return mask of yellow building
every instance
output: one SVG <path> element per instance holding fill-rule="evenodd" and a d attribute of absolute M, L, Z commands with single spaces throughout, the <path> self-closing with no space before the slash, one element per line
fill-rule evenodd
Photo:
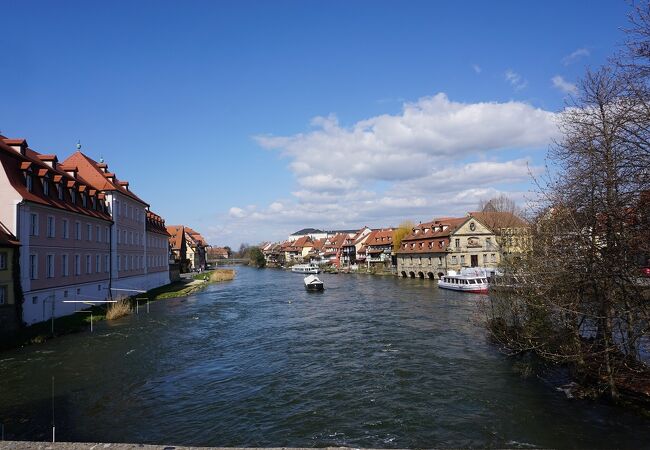
<path fill-rule="evenodd" d="M 417 225 L 410 234 L 404 237 L 396 254 L 397 260 L 397 274 L 403 277 L 439 278 L 450 270 L 457 270 L 467 267 L 497 268 L 504 258 L 524 252 L 529 245 L 528 229 L 526 223 L 512 214 L 497 212 L 491 213 L 473 212 L 462 218 L 442 218 Z"/>
<path fill-rule="evenodd" d="M 16 308 L 19 289 L 18 285 L 19 281 L 17 259 L 18 261 L 19 243 L 16 238 L 0 223 L 0 334 L 14 330 L 19 323 L 18 314 Z"/>

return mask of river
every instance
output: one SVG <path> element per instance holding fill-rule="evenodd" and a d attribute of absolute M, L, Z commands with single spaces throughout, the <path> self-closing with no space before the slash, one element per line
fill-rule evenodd
<path fill-rule="evenodd" d="M 602 403 L 568 399 L 549 383 L 534 377 L 522 378 L 512 362 L 491 345 L 478 321 L 477 306 L 482 296 L 439 290 L 433 281 L 357 275 L 321 275 L 327 290 L 317 294 L 304 291 L 301 274 L 238 267 L 235 281 L 211 285 L 208 289 L 192 297 L 154 302 L 149 311 L 97 325 L 95 331 L 61 337 L 41 345 L 0 353 L 0 418 L 6 439 L 50 440 L 53 416 L 58 440 L 228 446 L 483 447 L 637 448 L 650 446 L 650 420 L 628 410 Z"/>

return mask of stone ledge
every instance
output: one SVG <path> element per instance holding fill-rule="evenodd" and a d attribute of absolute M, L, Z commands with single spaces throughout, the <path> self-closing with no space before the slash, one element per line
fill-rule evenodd
<path fill-rule="evenodd" d="M 241 448 L 235 447 L 195 447 L 164 445 L 133 444 L 131 443 L 86 443 L 64 442 L 51 443 L 45 442 L 19 441 L 0 441 L 0 449 L 19 450 L 119 450 L 220 450 L 236 450 Z M 248 447 L 241 450 L 314 450 L 311 448 L 300 448 L 278 447 L 258 448 Z M 343 447 L 324 447 L 317 450 L 346 450 L 349 448 Z"/>

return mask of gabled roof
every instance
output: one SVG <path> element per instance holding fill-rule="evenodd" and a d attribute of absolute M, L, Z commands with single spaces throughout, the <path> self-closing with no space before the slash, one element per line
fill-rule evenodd
<path fill-rule="evenodd" d="M 78 150 L 65 160 L 62 164 L 78 168 L 80 175 L 96 188 L 102 191 L 116 191 L 137 201 L 144 205 L 149 206 L 145 201 L 140 198 L 128 188 L 128 182 L 119 181 L 114 173 L 108 172 L 108 168 L 107 164 L 97 162 Z"/>
<path fill-rule="evenodd" d="M 307 247 L 312 247 L 313 242 L 311 238 L 308 236 L 304 236 L 294 241 L 293 245 L 296 247 L 302 248 Z"/>
<path fill-rule="evenodd" d="M 16 247 L 20 245 L 20 243 L 16 237 L 0 222 L 0 247 Z"/>
<path fill-rule="evenodd" d="M 172 249 L 180 251 L 185 240 L 185 234 L 183 225 L 178 226 L 174 225 L 172 226 L 166 226 L 166 230 L 170 236 L 169 238 L 169 242 Z"/>
<path fill-rule="evenodd" d="M 484 211 L 478 212 L 470 212 L 469 216 L 473 217 L 489 228 L 494 232 L 498 232 L 500 229 L 507 228 L 527 228 L 528 224 L 518 216 L 510 212 Z"/>
<path fill-rule="evenodd" d="M 390 229 L 381 229 L 372 231 L 368 236 L 364 244 L 369 247 L 376 246 L 381 246 L 392 245 L 393 239 L 393 234 L 394 230 L 389 228 Z"/>

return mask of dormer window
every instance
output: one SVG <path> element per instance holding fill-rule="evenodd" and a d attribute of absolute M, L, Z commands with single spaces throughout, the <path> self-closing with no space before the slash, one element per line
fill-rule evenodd
<path fill-rule="evenodd" d="M 97 206 L 96 199 L 97 198 L 93 197 L 91 199 L 92 204 L 92 208 L 95 210 L 97 209 Z"/>
<path fill-rule="evenodd" d="M 81 195 L 82 205 L 85 209 L 87 206 L 87 197 L 85 193 L 82 193 Z"/>
<path fill-rule="evenodd" d="M 28 191 L 31 192 L 33 191 L 33 178 L 31 173 L 27 173 L 26 176 L 26 186 Z"/>
<path fill-rule="evenodd" d="M 49 196 L 50 188 L 49 190 L 50 185 L 49 180 L 46 176 L 43 180 L 43 192 L 45 196 Z"/>
<path fill-rule="evenodd" d="M 71 200 L 72 204 L 76 204 L 76 191 L 74 188 L 70 190 Z"/>
<path fill-rule="evenodd" d="M 59 201 L 64 199 L 64 192 L 63 187 L 61 183 L 57 184 L 57 191 Z"/>

